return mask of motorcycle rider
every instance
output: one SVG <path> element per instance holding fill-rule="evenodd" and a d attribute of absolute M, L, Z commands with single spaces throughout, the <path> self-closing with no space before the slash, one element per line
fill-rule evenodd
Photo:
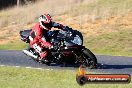
<path fill-rule="evenodd" d="M 39 54 L 40 56 L 39 61 L 46 60 L 46 57 L 48 53 L 46 49 L 47 48 L 51 49 L 49 48 L 53 47 L 51 43 L 49 41 L 48 35 L 48 31 L 51 30 L 52 27 L 64 30 L 65 31 L 67 30 L 67 26 L 63 26 L 63 25 L 52 21 L 52 19 L 50 15 L 48 14 L 42 14 L 39 18 L 39 22 L 35 25 L 30 33 L 29 40 L 30 38 L 30 47 L 35 49 Z M 30 49 L 27 49 L 26 52 L 28 51 L 28 53 Z"/>

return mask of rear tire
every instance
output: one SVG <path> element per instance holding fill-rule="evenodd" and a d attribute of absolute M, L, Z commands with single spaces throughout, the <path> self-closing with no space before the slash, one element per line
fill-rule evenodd
<path fill-rule="evenodd" d="M 97 59 L 95 55 L 88 49 L 84 49 L 83 52 L 83 56 L 82 54 L 83 58 L 83 63 L 81 64 L 85 67 L 88 67 L 90 69 L 96 69 L 97 67 Z"/>
<path fill-rule="evenodd" d="M 48 66 L 52 65 L 51 64 L 51 62 L 50 61 L 46 62 L 42 62 Z"/>

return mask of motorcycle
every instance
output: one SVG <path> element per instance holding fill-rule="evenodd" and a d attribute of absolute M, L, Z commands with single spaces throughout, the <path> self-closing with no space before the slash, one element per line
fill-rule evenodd
<path fill-rule="evenodd" d="M 97 66 L 97 59 L 95 55 L 88 49 L 84 46 L 83 45 L 83 37 L 81 33 L 82 32 L 76 31 L 78 30 L 74 30 L 70 28 L 69 27 L 68 31 L 57 30 L 49 31 L 48 34 L 49 39 L 53 46 L 54 47 L 50 49 L 46 49 L 48 50 L 48 54 L 46 58 L 47 60 L 47 62 L 43 62 L 44 64 L 49 65 L 52 63 L 63 64 L 61 63 L 76 64 L 80 64 L 91 69 L 96 68 Z M 29 40 L 31 29 L 29 30 L 24 30 L 20 31 L 21 40 L 27 43 L 30 43 L 30 38 Z M 34 60 L 38 62 L 39 60 L 37 59 L 41 57 L 40 56 L 36 49 L 31 48 L 30 53 L 26 52 L 24 52 L 25 54 L 29 56 Z"/>

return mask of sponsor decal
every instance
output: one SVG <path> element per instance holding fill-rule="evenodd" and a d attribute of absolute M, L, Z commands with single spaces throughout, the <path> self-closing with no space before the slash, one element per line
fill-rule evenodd
<path fill-rule="evenodd" d="M 128 74 L 86 74 L 85 67 L 84 69 L 81 65 L 79 68 L 79 71 L 77 75 L 76 76 L 76 80 L 79 85 L 83 85 L 87 83 L 130 83 L 131 79 L 131 76 Z"/>

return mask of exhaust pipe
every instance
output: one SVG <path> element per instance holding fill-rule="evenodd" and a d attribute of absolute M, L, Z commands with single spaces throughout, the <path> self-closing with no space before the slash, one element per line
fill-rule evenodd
<path fill-rule="evenodd" d="M 36 59 L 39 57 L 37 56 L 36 56 L 32 53 L 27 50 L 23 50 L 24 54 L 26 54 L 28 56 L 32 57 Z"/>

